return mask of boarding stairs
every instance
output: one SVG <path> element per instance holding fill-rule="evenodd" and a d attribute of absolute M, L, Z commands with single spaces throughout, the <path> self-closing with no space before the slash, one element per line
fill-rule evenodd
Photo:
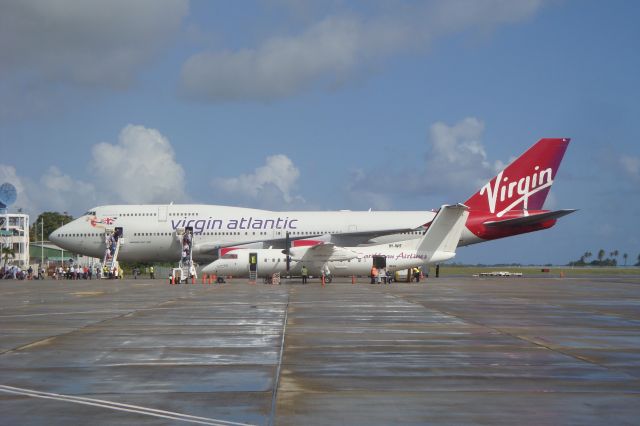
<path fill-rule="evenodd" d="M 105 252 L 102 264 L 103 268 L 102 278 L 109 278 L 109 272 L 113 272 L 114 268 L 119 268 L 119 264 L 117 259 L 119 254 L 120 247 L 122 243 L 122 237 L 115 237 L 115 243 L 111 242 L 111 244 L 115 244 L 115 248 L 109 247 L 109 241 L 111 240 L 111 236 L 115 233 L 112 231 L 107 231 L 105 235 L 106 246 L 111 250 Z M 105 265 L 107 269 L 107 274 L 104 273 L 104 269 Z"/>
<path fill-rule="evenodd" d="M 181 250 L 181 257 L 177 268 L 173 268 L 172 271 L 173 282 L 178 283 L 182 282 L 187 283 L 189 278 L 197 279 L 197 275 L 194 263 L 193 262 L 193 232 L 191 228 L 185 228 L 187 229 L 177 231 L 177 235 L 179 239 Z"/>
<path fill-rule="evenodd" d="M 249 274 L 249 282 L 252 283 L 256 283 L 257 281 L 257 271 L 250 271 Z"/>

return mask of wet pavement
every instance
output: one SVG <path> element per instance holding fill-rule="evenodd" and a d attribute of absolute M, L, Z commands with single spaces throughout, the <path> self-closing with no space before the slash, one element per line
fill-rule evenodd
<path fill-rule="evenodd" d="M 611 279 L 445 278 L 418 284 L 371 285 L 340 280 L 324 287 L 319 284 L 251 285 L 240 279 L 224 285 L 169 285 L 160 280 L 90 281 L 0 281 L 0 424 L 188 424 L 348 424 L 524 424 L 637 425 L 640 418 L 640 279 L 615 277 Z"/>

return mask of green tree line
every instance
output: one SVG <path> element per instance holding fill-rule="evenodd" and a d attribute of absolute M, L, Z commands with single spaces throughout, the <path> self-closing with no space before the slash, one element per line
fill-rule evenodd
<path fill-rule="evenodd" d="M 44 234 L 44 240 L 48 240 L 50 234 L 64 224 L 66 224 L 72 221 L 73 217 L 65 212 L 64 213 L 54 212 L 42 212 L 31 225 L 30 230 L 30 241 L 34 242 L 42 240 Z"/>
<path fill-rule="evenodd" d="M 587 251 L 583 254 L 582 254 L 578 260 L 570 262 L 568 266 L 618 266 L 618 259 L 621 253 L 617 250 L 614 250 L 608 253 L 608 258 L 607 253 L 604 249 L 599 249 L 595 258 L 591 251 Z M 629 257 L 628 253 L 622 253 L 623 266 L 627 266 Z M 640 255 L 638 253 L 637 261 L 634 266 L 640 266 Z M 594 260 L 589 261 L 592 257 Z"/>

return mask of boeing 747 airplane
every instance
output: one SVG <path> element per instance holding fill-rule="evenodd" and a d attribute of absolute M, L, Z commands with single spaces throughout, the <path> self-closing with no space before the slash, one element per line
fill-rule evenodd
<path fill-rule="evenodd" d="M 189 235 L 189 253 L 196 262 L 212 262 L 232 248 L 248 248 L 283 247 L 291 241 L 295 244 L 312 244 L 316 241 L 329 242 L 339 246 L 388 243 L 419 237 L 436 215 L 436 211 L 290 211 L 280 212 L 228 206 L 188 204 L 163 204 L 159 205 L 108 205 L 91 208 L 79 218 L 59 228 L 50 235 L 50 240 L 66 250 L 88 256 L 110 258 L 126 261 L 176 261 L 183 257 L 184 235 Z M 575 210 L 547 211 L 542 208 L 570 139 L 541 139 L 495 177 L 464 203 L 470 211 L 458 245 L 462 246 L 549 228 L 554 225 L 558 218 Z M 117 237 L 117 251 L 111 244 L 113 234 Z"/>

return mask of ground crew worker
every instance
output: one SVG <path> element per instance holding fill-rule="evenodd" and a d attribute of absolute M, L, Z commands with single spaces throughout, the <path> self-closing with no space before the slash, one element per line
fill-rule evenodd
<path fill-rule="evenodd" d="M 416 267 L 413 269 L 413 273 L 415 280 L 417 283 L 420 282 L 420 269 Z"/>
<path fill-rule="evenodd" d="M 155 279 L 154 268 L 155 267 L 151 266 L 149 268 L 150 279 Z"/>
<path fill-rule="evenodd" d="M 304 264 L 301 270 L 302 280 L 303 285 L 304 284 L 307 284 L 308 274 L 308 270 L 306 266 Z"/>

